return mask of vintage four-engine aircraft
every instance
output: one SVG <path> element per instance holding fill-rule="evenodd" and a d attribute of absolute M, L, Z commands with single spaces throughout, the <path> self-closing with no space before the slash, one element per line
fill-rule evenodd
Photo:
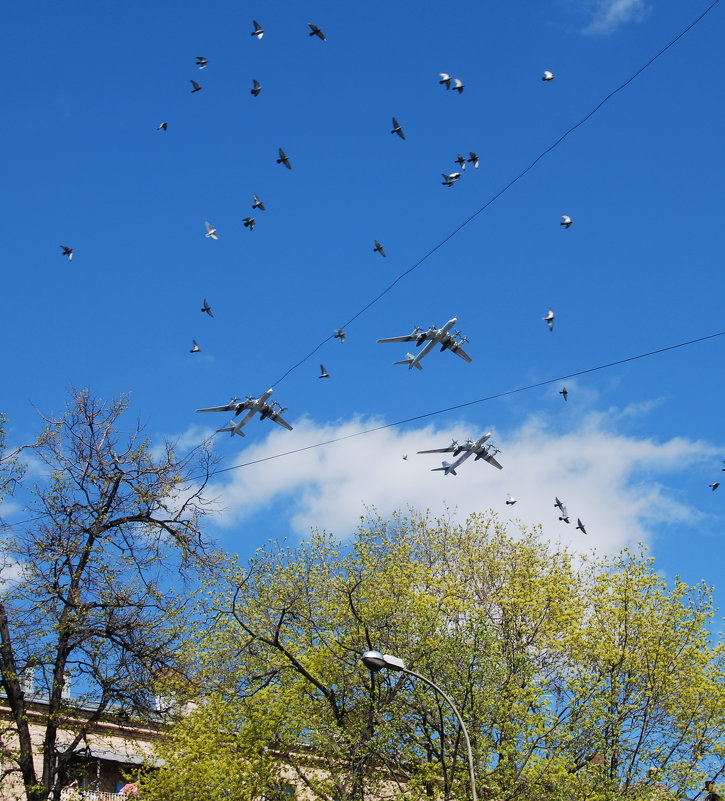
<path fill-rule="evenodd" d="M 454 440 L 449 447 L 437 449 L 419 451 L 418 454 L 437 453 L 452 453 L 455 458 L 452 463 L 442 461 L 442 467 L 431 469 L 435 471 L 444 471 L 444 475 L 452 474 L 457 475 L 456 470 L 468 457 L 475 454 L 475 460 L 482 459 L 498 469 L 502 469 L 502 465 L 493 457 L 498 451 L 491 445 L 484 445 L 492 436 L 492 432 L 488 432 L 475 442 L 470 439 L 461 444 Z"/>
<path fill-rule="evenodd" d="M 443 327 L 439 328 L 432 326 L 426 331 L 422 331 L 418 326 L 410 334 L 397 337 L 378 339 L 377 343 L 415 342 L 418 348 L 423 342 L 429 343 L 415 355 L 407 352 L 405 360 L 395 362 L 395 364 L 406 364 L 409 369 L 415 368 L 422 370 L 420 362 L 437 344 L 441 345 L 440 351 L 449 350 L 470 363 L 473 359 L 463 350 L 462 346 L 467 340 L 466 336 L 459 339 L 460 331 L 449 333 L 450 329 L 456 324 L 457 318 L 453 317 Z"/>
<path fill-rule="evenodd" d="M 255 413 L 260 412 L 260 420 L 267 418 L 277 423 L 288 430 L 292 430 L 292 426 L 283 419 L 280 415 L 286 408 L 276 408 L 280 406 L 276 401 L 271 404 L 267 402 L 273 391 L 271 388 L 257 398 L 250 396 L 243 402 L 233 398 L 227 405 L 199 409 L 195 412 L 203 412 L 234 411 L 235 416 L 239 416 L 243 410 L 248 412 L 240 421 L 231 420 L 227 427 L 218 429 L 217 432 L 230 432 L 231 437 L 235 435 L 245 436 L 242 429 Z"/>

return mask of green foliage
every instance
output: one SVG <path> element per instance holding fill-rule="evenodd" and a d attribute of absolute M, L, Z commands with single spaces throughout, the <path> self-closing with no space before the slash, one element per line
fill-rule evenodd
<path fill-rule="evenodd" d="M 183 580 L 212 561 L 201 539 L 200 523 L 205 505 L 202 493 L 211 460 L 203 449 L 179 459 L 169 443 L 153 450 L 139 426 L 128 428 L 121 420 L 128 407 L 125 398 L 107 403 L 83 390 L 74 392 L 62 417 L 46 419 L 43 431 L 30 448 L 38 465 L 36 482 L 24 481 L 16 453 L 5 455 L 0 440 L 0 491 L 15 487 L 23 521 L 4 526 L 0 546 L 4 559 L 0 569 L 0 679 L 10 719 L 2 733 L 1 791 L 5 779 L 21 779 L 28 801 L 58 798 L 75 750 L 83 748 L 85 735 L 110 710 L 121 708 L 140 717 L 151 709 L 155 677 L 173 663 L 186 618 L 188 601 Z M 33 724 L 42 726 L 41 738 L 31 733 L 23 677 L 33 676 L 36 696 L 42 698 L 43 718 L 33 717 Z M 70 702 L 65 691 L 70 676 L 75 698 Z M 60 729 L 65 748 L 56 750 Z M 189 477 L 200 474 L 202 479 L 192 482 Z"/>
<path fill-rule="evenodd" d="M 394 517 L 391 521 L 367 520 L 346 544 L 320 533 L 295 549 L 272 543 L 259 550 L 242 571 L 230 566 L 224 583 L 207 586 L 203 602 L 214 607 L 213 622 L 191 632 L 187 657 L 197 675 L 202 715 L 179 720 L 163 760 L 192 787 L 196 784 L 190 761 L 175 754 L 173 743 L 195 725 L 194 739 L 202 739 L 207 716 L 217 732 L 229 732 L 275 755 L 256 775 L 268 783 L 265 794 L 287 779 L 322 801 L 373 797 L 463 799 L 469 794 L 465 744 L 451 709 L 424 684 L 400 673 L 370 674 L 360 661 L 360 653 L 372 648 L 404 657 L 407 666 L 443 687 L 461 710 L 471 735 L 480 798 L 567 801 L 662 800 L 680 797 L 723 761 L 725 727 L 723 645 L 713 646 L 707 629 L 713 613 L 707 587 L 667 586 L 645 554 L 624 553 L 613 559 L 582 559 L 547 545 L 536 531 L 509 531 L 493 516 L 474 516 L 460 526 L 435 519 Z M 216 775 L 240 776 L 240 798 L 259 791 L 234 749 L 217 750 Z M 167 771 L 147 781 L 154 798 L 172 797 Z M 259 764 L 259 750 L 245 753 L 250 765 Z"/>

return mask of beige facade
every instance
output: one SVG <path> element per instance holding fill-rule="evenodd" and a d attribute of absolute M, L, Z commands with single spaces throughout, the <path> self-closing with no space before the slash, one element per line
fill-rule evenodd
<path fill-rule="evenodd" d="M 121 794 L 121 788 L 136 776 L 141 765 L 151 757 L 154 742 L 161 734 L 162 724 L 133 721 L 123 714 L 104 713 L 99 720 L 91 725 L 85 738 L 77 745 L 68 769 L 61 795 L 62 801 L 130 801 L 134 797 Z M 26 699 L 37 776 L 42 774 L 42 745 L 45 734 L 47 707 L 41 699 Z M 70 709 L 60 724 L 56 747 L 60 753 L 68 748 L 76 733 L 94 712 L 93 708 L 80 705 Z M 19 773 L 10 773 L 0 785 L 0 800 L 5 801 L 24 801 L 24 793 Z M 7 724 L 11 723 L 8 707 L 0 697 L 0 720 L 4 747 L 12 752 L 17 746 L 17 742 Z M 6 770 L 10 765 L 7 761 L 2 767 Z"/>

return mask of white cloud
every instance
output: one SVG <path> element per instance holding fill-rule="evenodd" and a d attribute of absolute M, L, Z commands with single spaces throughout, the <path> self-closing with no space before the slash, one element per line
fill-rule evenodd
<path fill-rule="evenodd" d="M 358 419 L 338 425 L 318 425 L 308 419 L 296 424 L 293 432 L 271 431 L 263 442 L 246 447 L 234 463 L 251 462 L 318 442 L 344 437 L 343 441 L 262 462 L 227 473 L 209 490 L 217 499 L 217 522 L 226 529 L 259 514 L 285 515 L 290 530 L 304 537 L 312 527 L 327 529 L 342 537 L 353 530 L 368 507 L 387 517 L 394 509 L 413 508 L 443 515 L 451 508 L 459 520 L 472 512 L 491 509 L 528 525 L 543 524 L 545 535 L 578 548 L 611 551 L 639 541 L 647 542 L 652 527 L 663 522 L 696 521 L 703 516 L 659 482 L 664 476 L 682 473 L 694 464 L 711 459 L 717 452 L 713 445 L 677 437 L 661 442 L 620 433 L 612 429 L 636 412 L 632 408 L 585 415 L 574 430 L 564 434 L 553 432 L 542 418 L 531 416 L 517 431 L 493 433 L 504 469 L 499 471 L 484 462 L 469 459 L 454 476 L 430 471 L 448 455 L 417 455 L 417 450 L 448 446 L 452 437 L 461 440 L 482 435 L 476 426 L 461 424 L 439 427 L 432 424 L 416 429 L 387 428 L 357 437 L 352 434 L 380 425 L 380 421 Z M 556 495 L 564 501 L 571 515 L 571 525 L 560 522 L 553 502 Z M 587 537 L 575 530 L 577 516 L 586 524 Z M 513 508 L 505 505 L 507 491 L 519 500 Z"/>
<path fill-rule="evenodd" d="M 611 33 L 619 26 L 630 21 L 640 21 L 650 9 L 644 0 L 598 0 L 595 7 L 594 18 L 584 30 L 584 33 L 604 35 Z"/>

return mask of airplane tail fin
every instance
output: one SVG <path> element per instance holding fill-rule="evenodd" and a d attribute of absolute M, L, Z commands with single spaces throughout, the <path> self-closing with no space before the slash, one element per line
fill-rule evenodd
<path fill-rule="evenodd" d="M 447 475 L 450 473 L 454 475 L 457 475 L 456 471 L 452 467 L 450 463 L 446 461 L 442 461 L 442 467 L 437 468 L 433 468 L 432 471 L 444 471 L 444 474 Z"/>
<path fill-rule="evenodd" d="M 402 364 L 407 365 L 409 369 L 413 366 L 414 361 L 416 357 L 412 353 L 407 353 L 405 359 L 400 361 L 395 362 L 394 364 Z M 423 369 L 420 362 L 415 362 L 414 366 L 421 371 Z"/>
<path fill-rule="evenodd" d="M 241 428 L 236 425 L 234 421 L 230 421 L 227 427 L 217 429 L 217 433 L 222 433 L 229 432 L 232 437 L 236 434 L 240 436 L 245 436 L 245 435 Z"/>

